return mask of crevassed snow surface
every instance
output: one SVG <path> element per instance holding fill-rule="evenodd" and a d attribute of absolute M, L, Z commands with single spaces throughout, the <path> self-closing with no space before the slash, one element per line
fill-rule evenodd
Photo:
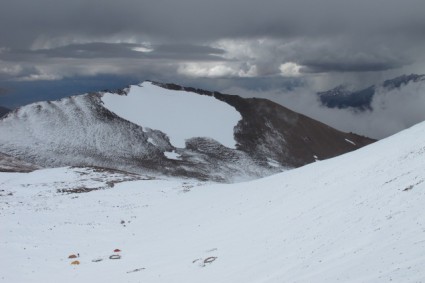
<path fill-rule="evenodd" d="M 88 175 L 77 176 L 70 168 L 41 170 L 30 173 L 0 173 L 0 251 L 0 281 L 5 282 L 217 282 L 223 283 L 246 282 L 424 282 L 425 267 L 425 122 L 399 134 L 343 156 L 315 163 L 270 177 L 250 182 L 227 185 L 219 184 L 205 184 L 184 180 L 149 180 L 118 183 L 113 188 L 82 194 L 60 194 L 56 192 L 56 186 L 71 186 Z M 78 266 L 72 266 L 68 254 L 80 254 Z M 115 248 L 121 249 L 121 260 L 109 260 Z"/>
<path fill-rule="evenodd" d="M 235 148 L 236 142 L 234 139 L 234 128 L 242 117 L 238 111 L 233 107 L 212 97 L 184 91 L 169 90 L 155 85 L 149 82 L 145 82 L 139 86 L 131 86 L 129 92 L 126 96 L 109 93 L 104 94 L 102 98 L 105 107 L 116 114 L 125 119 L 141 126 L 162 131 L 169 136 L 171 144 L 177 147 L 184 148 L 186 139 L 197 137 L 208 137 L 214 139 L 229 148 Z"/>

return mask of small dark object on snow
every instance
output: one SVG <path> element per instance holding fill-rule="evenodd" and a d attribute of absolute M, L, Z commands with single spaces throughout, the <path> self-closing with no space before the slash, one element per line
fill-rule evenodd
<path fill-rule="evenodd" d="M 138 268 L 131 271 L 129 271 L 126 273 L 131 273 L 141 271 L 146 269 L 144 268 Z"/>
<path fill-rule="evenodd" d="M 204 264 L 209 263 L 211 263 L 217 259 L 217 257 L 209 257 L 205 259 L 204 260 Z"/>
<path fill-rule="evenodd" d="M 77 257 L 77 255 L 73 254 L 72 254 L 67 257 L 70 259 L 78 258 Z"/>
<path fill-rule="evenodd" d="M 113 255 L 109 256 L 109 259 L 121 259 L 121 256 L 119 255 Z"/>
<path fill-rule="evenodd" d="M 115 253 L 120 252 L 122 251 L 119 249 L 115 249 L 114 251 Z"/>
<path fill-rule="evenodd" d="M 411 185 L 402 190 L 404 191 L 408 191 L 412 189 L 414 189 L 412 188 L 415 186 Z"/>

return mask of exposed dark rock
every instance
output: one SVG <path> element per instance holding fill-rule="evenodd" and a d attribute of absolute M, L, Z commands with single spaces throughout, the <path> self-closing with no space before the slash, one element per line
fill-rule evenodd
<path fill-rule="evenodd" d="M 238 143 L 237 149 L 247 153 L 259 162 L 266 162 L 268 158 L 278 161 L 281 165 L 289 167 L 298 167 L 314 161 L 316 156 L 320 159 L 326 159 L 357 149 L 375 141 L 352 133 L 343 133 L 326 125 L 301 114 L 295 112 L 278 104 L 265 99 L 253 98 L 247 99 L 234 95 L 223 94 L 218 92 L 210 92 L 193 88 L 180 87 L 173 84 L 156 84 L 169 89 L 191 91 L 199 94 L 212 96 L 233 106 L 240 112 L 243 118 L 238 124 L 235 130 L 235 138 Z M 220 155 L 227 157 L 230 153 Z M 346 140 L 353 141 L 354 145 Z"/>
<path fill-rule="evenodd" d="M 357 91 L 351 91 L 347 90 L 344 86 L 339 86 L 331 90 L 324 92 L 319 92 L 318 95 L 320 100 L 322 104 L 330 108 L 334 108 L 345 109 L 345 108 L 352 107 L 362 111 L 367 110 L 372 110 L 371 105 L 372 99 L 375 93 L 375 86 L 371 86 L 365 89 Z"/>
<path fill-rule="evenodd" d="M 24 161 L 20 160 L 19 159 L 3 153 L 0 153 L 0 172 L 30 172 L 41 168 L 41 167 Z"/>
<path fill-rule="evenodd" d="M 0 106 L 0 118 L 2 118 L 2 117 L 7 115 L 11 110 L 5 107 Z"/>

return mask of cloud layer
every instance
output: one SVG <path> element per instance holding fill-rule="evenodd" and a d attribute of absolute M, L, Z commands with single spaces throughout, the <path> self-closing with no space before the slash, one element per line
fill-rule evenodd
<path fill-rule="evenodd" d="M 135 71 L 153 74 L 157 71 L 173 73 L 177 76 L 220 77 L 238 77 L 293 76 L 295 71 L 300 74 L 351 73 L 353 77 L 362 72 L 381 72 L 400 69 L 418 61 L 423 63 L 425 44 L 425 18 L 423 14 L 425 2 L 420 0 L 397 1 L 363 0 L 351 1 L 329 0 L 269 0 L 261 2 L 249 0 L 214 1 L 196 0 L 173 1 L 169 0 L 125 0 L 117 2 L 110 0 L 77 0 L 73 1 L 29 0 L 4 0 L 1 5 L 8 9 L 0 9 L 0 64 L 35 71 L 23 76 L 44 79 L 50 79 L 76 75 L 117 73 L 127 74 Z M 0 80 L 22 77 L 20 72 L 4 67 L 0 71 Z M 127 68 L 129 61 L 138 63 L 138 69 Z M 288 74 L 287 63 L 293 63 L 295 67 Z"/>
<path fill-rule="evenodd" d="M 378 88 L 373 98 L 371 105 L 372 111 L 357 111 L 352 108 L 345 109 L 327 108 L 321 104 L 315 92 L 310 88 L 306 87 L 302 87 L 284 91 L 277 89 L 262 91 L 256 91 L 239 88 L 231 88 L 226 91 L 246 97 L 260 97 L 269 99 L 302 114 L 306 115 L 345 132 L 353 132 L 373 138 L 378 139 L 384 138 L 425 120 L 425 80 L 417 83 L 412 82 L 399 88 L 395 88 L 391 90 L 383 88 Z"/>

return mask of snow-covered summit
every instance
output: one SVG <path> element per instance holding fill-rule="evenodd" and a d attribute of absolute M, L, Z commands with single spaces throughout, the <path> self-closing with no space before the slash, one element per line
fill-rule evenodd
<path fill-rule="evenodd" d="M 236 96 L 171 85 L 147 82 L 115 93 L 95 93 L 74 96 L 55 101 L 33 103 L 15 110 L 0 120 L 0 152 L 42 167 L 79 166 L 96 166 L 160 176 L 176 176 L 225 182 L 231 182 L 258 178 L 316 161 L 357 149 L 373 141 L 364 137 L 340 132 L 270 101 L 262 99 L 246 99 Z"/>

